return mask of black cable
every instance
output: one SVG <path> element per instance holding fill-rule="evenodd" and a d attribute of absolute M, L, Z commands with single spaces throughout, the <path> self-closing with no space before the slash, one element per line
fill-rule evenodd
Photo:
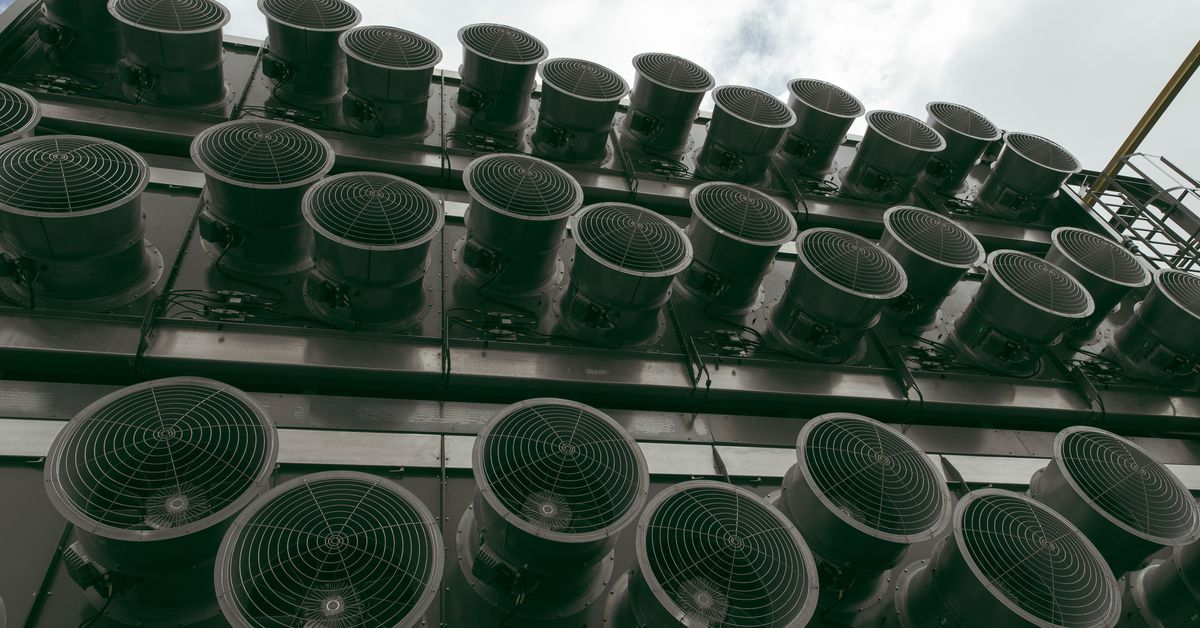
<path fill-rule="evenodd" d="M 78 628 L 92 628 L 106 612 L 112 601 L 112 592 L 110 587 L 108 592 L 108 596 L 98 612 L 83 621 L 79 624 Z"/>
<path fill-rule="evenodd" d="M 264 291 L 276 295 L 276 299 L 272 302 L 265 304 L 271 306 L 277 305 L 285 301 L 285 296 L 283 292 L 279 290 L 257 282 L 236 276 L 223 268 L 222 262 L 228 252 L 233 248 L 232 244 L 227 243 L 218 257 L 214 265 L 219 274 L 230 280 L 239 282 Z"/>

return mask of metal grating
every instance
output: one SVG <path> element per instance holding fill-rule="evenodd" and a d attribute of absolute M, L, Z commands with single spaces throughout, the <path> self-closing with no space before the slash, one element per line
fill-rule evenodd
<path fill-rule="evenodd" d="M 894 142 L 916 150 L 934 152 L 942 150 L 945 146 L 945 141 L 937 132 L 920 120 L 909 115 L 891 111 L 877 110 L 866 114 L 867 123 L 869 127 Z"/>
<path fill-rule="evenodd" d="M 1065 149 L 1056 143 L 1039 136 L 1026 133 L 1012 132 L 1005 135 L 1005 146 L 1037 164 L 1048 169 L 1066 173 L 1073 173 L 1080 170 L 1081 166 L 1077 159 Z"/>
<path fill-rule="evenodd" d="M 538 63 L 547 57 L 547 50 L 544 44 L 535 37 L 521 30 L 509 26 L 489 23 L 467 25 L 459 30 L 458 39 L 468 50 L 485 57 L 509 63 L 526 64 Z"/>
<path fill-rule="evenodd" d="M 442 58 L 442 51 L 434 42 L 416 33 L 398 28 L 386 26 L 363 26 L 348 31 L 341 36 L 342 47 L 347 54 L 362 61 L 390 69 L 424 69 L 434 67 Z"/>
<path fill-rule="evenodd" d="M 0 205 L 27 212 L 74 213 L 100 209 L 128 202 L 141 194 L 148 182 L 148 167 L 143 159 L 130 149 L 110 141 L 81 136 L 51 135 L 18 140 L 0 147 Z"/>
<path fill-rule="evenodd" d="M 501 511 L 534 527 L 537 531 L 576 535 L 617 530 L 638 513 L 645 498 L 648 480 L 645 464 L 635 441 L 610 417 L 586 405 L 562 399 L 533 399 L 510 406 L 488 423 L 478 436 L 474 452 L 474 466 L 479 490 L 500 506 Z"/>
<path fill-rule="evenodd" d="M 0 142 L 6 141 L 29 131 L 35 126 L 40 118 L 40 107 L 38 101 L 23 90 L 0 82 Z"/>
<path fill-rule="evenodd" d="M 388 479 L 359 472 L 335 471 L 303 476 L 278 487 L 252 504 L 235 522 L 222 545 L 217 568 L 217 594 L 226 618 L 237 626 L 270 627 L 311 627 L 412 626 L 421 621 L 437 590 L 444 566 L 442 539 L 434 516 L 412 493 Z"/>
<path fill-rule="evenodd" d="M 1075 279 L 1054 265 L 1029 254 L 1008 250 L 994 252 L 989 261 L 990 271 L 1009 291 L 1022 297 L 1036 306 L 1062 316 L 1086 316 L 1093 308 L 1092 300 L 1086 289 Z"/>
<path fill-rule="evenodd" d="M 903 435 L 877 421 L 858 415 L 838 413 L 818 417 L 805 425 L 798 438 L 797 451 L 802 470 L 811 480 L 814 489 L 838 516 L 851 519 L 870 529 L 864 531 L 872 534 L 909 539 L 916 537 L 930 538 L 940 533 L 950 519 L 950 498 L 943 481 L 923 451 Z"/>
<path fill-rule="evenodd" d="M 980 264 L 984 261 L 986 253 L 983 247 L 971 233 L 949 218 L 928 210 L 910 206 L 897 206 L 884 213 L 885 225 L 897 240 L 918 253 L 941 264 L 954 267 L 969 268 Z"/>
<path fill-rule="evenodd" d="M 843 89 L 831 83 L 815 79 L 800 78 L 788 82 L 788 88 L 791 94 L 799 100 L 814 109 L 833 116 L 847 118 L 853 118 L 862 115 L 865 109 L 862 103 L 855 97 Z"/>
<path fill-rule="evenodd" d="M 328 178 L 311 187 L 305 196 L 304 209 L 318 228 L 337 238 L 358 244 L 385 247 L 403 246 L 426 241 L 442 226 L 443 218 L 441 207 L 426 189 L 406 179 L 381 173 L 349 173 Z"/>
<path fill-rule="evenodd" d="M 1052 240 L 1069 259 L 1089 271 L 1114 283 L 1132 287 L 1140 287 L 1150 284 L 1150 274 L 1134 254 L 1115 242 L 1091 231 L 1072 227 L 1061 227 L 1052 231 Z"/>
<path fill-rule="evenodd" d="M 662 216 L 638 206 L 620 203 L 601 203 L 586 207 L 576 215 L 573 235 L 577 245 L 597 257 L 623 270 L 646 274 L 674 274 L 689 265 L 692 256 L 690 243 L 681 229 Z"/>
<path fill-rule="evenodd" d="M 703 68 L 687 59 L 666 53 L 649 52 L 636 55 L 632 62 L 636 72 L 653 82 L 675 90 L 687 92 L 704 92 L 712 88 L 715 82 L 711 74 Z"/>
<path fill-rule="evenodd" d="M 1200 533 L 1200 525 L 1194 499 L 1176 476 L 1134 443 L 1113 434 L 1097 429 L 1077 426 L 1064 430 L 1055 440 L 1055 455 L 1070 480 L 1097 509 L 1151 540 L 1168 545 L 1179 545 L 1195 540 Z"/>
<path fill-rule="evenodd" d="M 351 28 L 360 21 L 359 11 L 352 5 L 342 0 L 259 0 L 258 6 L 261 12 L 278 22 L 306 29 L 336 31 Z"/>
<path fill-rule="evenodd" d="M 582 203 L 582 190 L 578 182 L 569 174 L 557 166 L 541 159 L 522 155 L 506 154 L 493 154 L 475 159 L 468 164 L 463 173 L 464 186 L 472 199 L 494 209 L 514 216 L 538 219 L 560 218 L 574 212 Z"/>
<path fill-rule="evenodd" d="M 562 92 L 584 99 L 596 101 L 608 101 L 619 100 L 629 91 L 625 80 L 608 68 L 592 62 L 571 58 L 558 58 L 546 61 L 539 69 L 543 82 Z"/>
<path fill-rule="evenodd" d="M 195 32 L 215 30 L 225 25 L 230 19 L 229 11 L 221 4 L 212 0 L 115 0 L 109 6 L 110 12 L 116 17 L 132 25 L 147 29 L 174 32 Z"/>
<path fill-rule="evenodd" d="M 768 246 L 777 246 L 791 240 L 796 235 L 796 224 L 791 215 L 768 195 L 751 187 L 725 182 L 708 182 L 694 188 L 689 200 L 692 210 L 706 222 L 713 226 L 722 233 L 746 242 Z"/>
<path fill-rule="evenodd" d="M 815 609 L 817 572 L 811 554 L 794 526 L 757 496 L 742 488 L 711 481 L 693 481 L 672 486 L 656 497 L 641 519 L 637 537 L 640 573 L 673 615 L 679 616 L 683 625 L 738 627 L 776 627 L 805 625 Z"/>
<path fill-rule="evenodd" d="M 192 143 L 190 155 L 203 172 L 238 184 L 270 186 L 298 185 L 319 179 L 331 169 L 334 159 L 333 150 L 325 140 L 311 131 L 292 124 L 265 120 L 248 120 L 243 119 L 223 123 L 206 129 Z"/>
<path fill-rule="evenodd" d="M 734 116 L 754 124 L 772 128 L 789 127 L 796 122 L 795 114 L 780 100 L 762 90 L 739 86 L 722 86 L 714 90 L 713 97 L 717 106 Z"/>
<path fill-rule="evenodd" d="M 1001 137 L 1001 132 L 993 123 L 980 113 L 970 108 L 958 104 L 946 102 L 932 102 L 927 105 L 927 110 L 930 115 L 945 126 L 963 135 L 976 139 L 988 141 L 993 141 Z"/>
<path fill-rule="evenodd" d="M 1172 269 L 1166 269 L 1158 273 L 1156 280 L 1162 292 L 1181 308 L 1196 318 L 1200 318 L 1200 276 Z"/>
<path fill-rule="evenodd" d="M 1026 497 L 1001 491 L 978 491 L 961 500 L 956 510 L 956 536 L 965 557 L 993 590 L 993 594 L 1044 625 L 1078 628 L 1112 624 L 1120 607 L 1119 594 L 1106 564 L 1090 542 L 1066 520 L 1046 507 Z"/>
<path fill-rule="evenodd" d="M 831 228 L 818 228 L 802 232 L 797 242 L 797 253 L 816 273 L 826 280 L 849 291 L 869 296 L 884 298 L 901 295 L 908 284 L 904 272 L 893 258 L 871 241 L 851 233 Z"/>

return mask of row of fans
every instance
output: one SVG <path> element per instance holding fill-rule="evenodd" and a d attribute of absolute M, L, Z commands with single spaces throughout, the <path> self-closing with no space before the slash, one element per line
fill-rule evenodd
<path fill-rule="evenodd" d="M 797 438 L 797 462 L 767 500 L 731 484 L 700 480 L 676 484 L 648 500 L 649 477 L 641 449 L 625 430 L 605 413 L 577 402 L 543 398 L 519 402 L 500 410 L 476 437 L 472 458 L 477 493 L 458 524 L 454 551 L 459 567 L 445 584 L 455 613 L 473 625 L 513 622 L 576 626 L 605 593 L 603 620 L 616 626 L 696 625 L 738 627 L 802 626 L 814 618 L 840 625 L 869 626 L 1177 626 L 1200 610 L 1197 588 L 1200 507 L 1176 477 L 1134 442 L 1092 427 L 1071 427 L 1055 437 L 1053 461 L 1032 478 L 1029 497 L 1000 489 L 979 489 L 954 499 L 931 459 L 903 434 L 868 417 L 835 412 L 807 421 Z M 341 470 L 305 475 L 270 488 L 279 442 L 267 413 L 247 394 L 213 380 L 179 377 L 142 383 L 115 392 L 86 407 L 57 435 L 46 461 L 45 478 L 50 501 L 77 529 L 78 539 L 63 556 L 69 573 L 112 620 L 133 625 L 194 625 L 220 612 L 236 626 L 411 626 L 421 622 L 444 578 L 444 549 L 438 520 L 411 492 L 385 477 Z M 630 573 L 614 574 L 614 548 L 619 535 L 635 522 L 635 563 Z M 937 539 L 932 557 L 899 570 L 911 544 Z M 1143 563 L 1164 545 L 1175 549 L 1166 562 Z M 1141 567 L 1126 579 L 1122 594 L 1116 578 Z"/>

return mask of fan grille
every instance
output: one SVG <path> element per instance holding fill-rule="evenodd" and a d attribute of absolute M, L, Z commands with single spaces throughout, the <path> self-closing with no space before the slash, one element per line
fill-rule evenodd
<path fill-rule="evenodd" d="M 544 82 L 565 93 L 592 100 L 603 101 L 620 100 L 628 91 L 627 83 L 618 75 L 604 66 L 584 60 L 569 58 L 547 60 L 540 68 L 541 75 Z"/>
<path fill-rule="evenodd" d="M 787 211 L 766 194 L 750 187 L 726 182 L 709 182 L 695 188 L 690 198 L 692 210 L 721 231 L 748 242 L 766 245 L 779 245 L 792 239 L 796 233 L 796 223 Z"/>
<path fill-rule="evenodd" d="M 664 595 L 698 625 L 734 627 L 768 627 L 802 625 L 809 618 L 816 601 L 814 593 L 816 577 L 812 556 L 794 527 L 752 493 L 727 484 L 702 481 L 685 483 L 666 490 L 647 510 L 639 527 L 639 541 L 645 553 L 642 574 L 653 587 L 656 582 Z"/>
<path fill-rule="evenodd" d="M 1010 291 L 1020 295 L 1034 304 L 1061 316 L 1086 316 L 1093 307 L 1090 296 L 1079 282 L 1051 263 L 1024 253 L 1013 251 L 995 251 L 989 261 L 991 270 Z"/>
<path fill-rule="evenodd" d="M 974 493 L 958 506 L 961 548 L 985 579 L 997 590 L 994 594 L 1004 598 L 1038 620 L 1067 628 L 1097 626 L 1114 619 L 1120 602 L 1112 577 L 1095 548 L 1065 519 L 1031 499 L 998 491 Z"/>
<path fill-rule="evenodd" d="M 838 510 L 874 531 L 904 537 L 936 535 L 949 521 L 949 496 L 941 479 L 922 450 L 901 434 L 874 420 L 852 414 L 832 414 L 819 417 L 807 423 L 799 438 L 798 452 L 802 453 L 800 460 L 815 488 Z"/>
<path fill-rule="evenodd" d="M 633 65 L 638 73 L 656 83 L 672 89 L 688 92 L 703 92 L 712 88 L 716 82 L 708 71 L 689 60 L 671 54 L 650 52 L 634 56 Z"/>
<path fill-rule="evenodd" d="M 590 407 L 570 401 L 548 399 L 528 401 L 511 406 L 490 422 L 477 439 L 476 450 L 477 480 L 484 491 L 489 492 L 505 510 L 540 530 L 576 535 L 608 530 L 636 512 L 645 496 L 647 477 L 644 462 L 633 439 L 609 417 Z"/>
<path fill-rule="evenodd" d="M 1200 318 L 1200 277 L 1186 272 L 1173 269 L 1168 269 L 1159 273 L 1157 277 L 1157 284 L 1163 292 L 1182 308 L 1194 317 Z"/>
<path fill-rule="evenodd" d="M 831 83 L 815 79 L 806 79 L 802 78 L 789 81 L 788 87 L 791 94 L 810 107 L 827 114 L 839 117 L 852 118 L 862 115 L 865 109 L 861 102 L 847 91 Z"/>
<path fill-rule="evenodd" d="M 235 624 L 259 627 L 331 627 L 412 625 L 426 610 L 439 583 L 443 565 L 443 548 L 436 522 L 426 507 L 408 491 L 378 476 L 352 472 L 329 472 L 300 477 L 278 488 L 252 505 L 238 520 L 222 548 L 218 592 L 227 615 Z"/>
<path fill-rule="evenodd" d="M 111 4 L 111 10 L 116 16 L 133 25 L 165 31 L 182 32 L 210 30 L 223 26 L 229 20 L 229 12 L 224 6 L 212 0 L 117 0 Z"/>
<path fill-rule="evenodd" d="M 836 229 L 819 228 L 802 232 L 798 241 L 798 253 L 817 274 L 838 286 L 857 293 L 877 297 L 898 296 L 908 285 L 903 271 L 892 257 L 872 242 L 854 234 Z"/>
<path fill-rule="evenodd" d="M 1166 540 L 1173 545 L 1194 540 L 1200 530 L 1195 501 L 1177 477 L 1135 444 L 1109 433 L 1093 429 L 1077 427 L 1066 430 L 1056 441 L 1056 455 L 1066 472 L 1089 501 L 1102 511 L 1145 536 Z"/>
<path fill-rule="evenodd" d="M 1040 136 L 1024 133 L 1014 132 L 1006 134 L 1005 139 L 1006 146 L 1039 165 L 1049 169 L 1067 173 L 1073 173 L 1080 170 L 1081 166 L 1077 159 L 1060 145 Z"/>
<path fill-rule="evenodd" d="M 464 185 L 473 199 L 490 207 L 515 216 L 537 218 L 551 218 L 562 217 L 575 211 L 582 204 L 582 191 L 578 182 L 561 168 L 538 158 L 511 154 L 495 154 L 478 158 L 469 163 L 463 174 Z"/>
<path fill-rule="evenodd" d="M 334 157 L 332 149 L 326 141 L 311 131 L 291 124 L 264 120 L 236 120 L 211 127 L 198 136 L 192 145 L 192 158 L 205 171 L 241 184 L 254 185 L 299 185 L 321 177 L 332 168 Z"/>
<path fill-rule="evenodd" d="M 148 169 L 143 159 L 128 148 L 106 140 L 76 136 L 43 136 L 15 141 L 0 147 L 0 203 L 15 209 L 33 212 L 62 213 L 82 212 L 129 201 L 138 196 L 148 183 Z"/>
<path fill-rule="evenodd" d="M 485 23 L 465 26 L 459 32 L 459 40 L 467 49 L 483 56 L 510 63 L 527 64 L 538 63 L 547 56 L 547 49 L 541 41 L 524 31 L 505 25 Z"/>
<path fill-rule="evenodd" d="M 934 212 L 910 206 L 899 206 L 886 211 L 884 217 L 885 223 L 896 238 L 922 255 L 947 265 L 966 268 L 982 263 L 985 257 L 985 252 L 982 246 L 972 234 L 952 220 Z"/>
<path fill-rule="evenodd" d="M 1000 137 L 1000 131 L 991 121 L 976 111 L 962 105 L 946 102 L 932 102 L 927 105 L 927 111 L 935 119 L 947 127 L 954 130 L 963 135 L 976 139 L 988 141 L 994 141 Z"/>
<path fill-rule="evenodd" d="M 434 42 L 418 34 L 405 30 L 387 26 L 363 26 L 347 31 L 342 37 L 342 45 L 348 54 L 367 62 L 394 69 L 423 69 L 435 66 L 442 59 L 442 52 Z"/>
<path fill-rule="evenodd" d="M 259 9 L 269 17 L 281 22 L 303 28 L 326 30 L 338 30 L 350 28 L 359 22 L 360 14 L 356 8 L 343 0 L 259 0 Z"/>
<path fill-rule="evenodd" d="M 1064 227 L 1055 230 L 1052 234 L 1052 238 L 1059 248 L 1064 253 L 1073 261 L 1089 271 L 1112 282 L 1129 286 L 1138 287 L 1147 285 L 1150 280 L 1149 273 L 1133 254 L 1117 243 L 1090 231 L 1078 228 Z"/>
<path fill-rule="evenodd" d="M 577 215 L 574 227 L 574 237 L 577 244 L 596 256 L 624 270 L 640 273 L 665 273 L 676 272 L 691 262 L 691 245 L 680 229 L 664 217 L 638 206 L 618 203 L 603 203 L 586 207 Z"/>
<path fill-rule="evenodd" d="M 206 520 L 247 495 L 251 488 L 264 481 L 274 463 L 275 431 L 260 409 L 254 407 L 236 390 L 214 381 L 190 379 L 183 381 L 164 380 L 131 387 L 99 401 L 76 416 L 59 435 L 56 452 L 47 464 L 49 481 L 70 510 L 83 517 L 87 523 L 128 531 L 169 530 Z"/>
<path fill-rule="evenodd" d="M 909 115 L 891 111 L 872 111 L 866 114 L 868 126 L 895 143 L 920 151 L 934 152 L 942 150 L 945 146 L 945 141 L 935 130 L 916 118 Z"/>
<path fill-rule="evenodd" d="M 716 104 L 735 116 L 755 124 L 772 127 L 781 127 L 790 126 L 795 123 L 795 114 L 780 100 L 762 90 L 739 86 L 722 86 L 713 91 L 713 97 Z"/>
<path fill-rule="evenodd" d="M 23 133 L 31 127 L 40 115 L 38 102 L 30 95 L 21 89 L 0 83 L 0 141 L 5 140 L 10 135 Z"/>
<path fill-rule="evenodd" d="M 428 191 L 411 181 L 390 175 L 377 173 L 351 173 L 326 179 L 314 185 L 306 195 L 305 206 L 317 226 L 336 237 L 360 244 L 376 246 L 404 245 L 425 240 L 442 225 L 442 213 L 437 203 Z"/>

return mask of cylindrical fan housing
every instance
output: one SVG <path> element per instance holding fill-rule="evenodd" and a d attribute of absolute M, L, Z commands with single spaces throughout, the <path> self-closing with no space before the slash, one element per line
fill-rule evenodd
<path fill-rule="evenodd" d="M 796 116 L 795 124 L 789 129 L 781 150 L 803 176 L 823 177 L 833 169 L 835 156 L 855 119 L 863 114 L 865 109 L 861 102 L 846 90 L 827 82 L 815 79 L 799 78 L 788 82 L 788 106 Z"/>
<path fill-rule="evenodd" d="M 1022 220 L 1033 220 L 1040 214 L 1040 203 L 1054 198 L 1068 177 L 1080 171 L 1081 165 L 1077 159 L 1061 146 L 1045 138 L 1028 133 L 1010 132 L 1004 136 L 1004 147 L 979 191 L 978 200 L 986 211 L 997 216 Z"/>
<path fill-rule="evenodd" d="M 927 124 L 942 136 L 946 143 L 945 148 L 929 160 L 923 177 L 940 192 L 953 194 L 961 190 L 970 171 L 978 162 L 989 145 L 1001 137 L 1001 132 L 992 122 L 978 112 L 962 105 L 941 101 L 927 103 Z"/>
<path fill-rule="evenodd" d="M 697 156 L 697 173 L 705 178 L 750 183 L 761 181 L 764 177 L 771 159 L 778 151 L 788 130 L 796 121 L 796 116 L 783 102 L 761 90 L 739 86 L 722 86 L 713 90 L 714 110 L 703 145 Z"/>
<path fill-rule="evenodd" d="M 1174 381 L 1186 381 L 1192 379 L 1200 369 L 1200 307 L 1200 276 L 1174 269 L 1160 269 L 1154 272 L 1152 285 L 1146 297 L 1137 307 L 1133 316 L 1114 335 L 1114 353 L 1124 366 L 1138 376 L 1151 378 L 1164 378 Z"/>
<path fill-rule="evenodd" d="M 458 38 L 463 47 L 463 61 L 460 69 L 461 83 L 456 103 L 470 119 L 471 125 L 488 130 L 507 131 L 526 126 L 529 120 L 530 98 L 534 87 L 538 64 L 547 57 L 547 49 L 540 40 L 526 32 L 510 26 L 487 23 L 466 25 L 458 31 Z"/>
<path fill-rule="evenodd" d="M 1095 310 L 1092 316 L 1072 326 L 1068 334 L 1075 340 L 1086 340 L 1093 335 L 1097 327 L 1104 319 L 1130 291 L 1148 286 L 1152 278 L 1144 263 L 1134 254 L 1116 242 L 1088 230 L 1072 227 L 1058 227 L 1051 233 L 1051 246 L 1044 258 L 1073 276 L 1087 289 L 1095 304 Z"/>
<path fill-rule="evenodd" d="M 343 109 L 347 119 L 364 132 L 406 137 L 423 136 L 429 132 L 428 102 L 435 65 L 442 60 L 442 51 L 434 42 L 416 33 L 388 26 L 362 26 L 343 32 L 337 41 L 346 58 L 347 70 L 347 92 L 343 100 Z"/>
<path fill-rule="evenodd" d="M 986 256 L 984 248 L 974 235 L 951 219 L 931 211 L 911 206 L 895 206 L 883 213 L 884 232 L 879 243 L 905 271 L 906 276 L 919 279 L 910 283 L 904 296 L 896 301 L 893 310 L 909 326 L 926 326 L 934 320 L 941 303 L 968 270 L 983 263 Z"/>
<path fill-rule="evenodd" d="M 842 177 L 842 190 L 854 197 L 876 202 L 891 203 L 901 202 L 909 196 L 919 175 L 925 168 L 931 157 L 944 149 L 947 143 L 939 133 L 915 117 L 891 111 L 878 110 L 866 113 L 867 129 L 852 161 Z"/>
<path fill-rule="evenodd" d="M 223 27 L 230 19 L 229 11 L 215 0 L 108 0 L 108 10 L 119 25 L 124 50 L 123 85 L 126 94 L 135 98 L 168 105 L 205 107 L 223 104 L 227 93 L 223 72 Z"/>
<path fill-rule="evenodd" d="M 1200 541 L 1182 546 L 1176 546 L 1165 561 L 1154 563 L 1137 572 L 1128 575 L 1123 607 L 1125 618 L 1121 625 L 1131 628 L 1169 628 L 1194 624 L 1200 615 Z"/>
<path fill-rule="evenodd" d="M 602 65 L 578 59 L 558 58 L 546 61 L 539 70 L 542 80 L 542 93 L 537 124 L 533 137 L 535 153 L 553 159 L 577 162 L 598 162 L 606 157 L 607 143 L 619 102 L 628 92 L 628 85 L 619 75 Z"/>
<path fill-rule="evenodd" d="M 362 18 L 357 8 L 343 0 L 259 0 L 258 7 L 267 19 L 268 36 L 263 62 L 263 71 L 275 84 L 275 92 L 289 99 L 307 103 L 326 103 L 340 98 L 346 87 L 346 57 L 338 43 L 341 35 L 359 23 Z"/>
<path fill-rule="evenodd" d="M 743 185 L 720 182 L 708 182 L 693 188 L 689 200 L 693 214 L 685 232 L 693 250 L 693 262 L 675 283 L 683 293 L 703 303 L 709 310 L 727 313 L 742 313 L 754 308 L 761 300 L 761 280 L 770 270 L 781 246 L 794 239 L 798 228 L 792 215 L 765 193 Z"/>
<path fill-rule="evenodd" d="M 34 131 L 41 118 L 40 103 L 29 94 L 23 90 L 0 82 L 0 145 L 16 140 L 33 136 Z"/>
<path fill-rule="evenodd" d="M 38 26 L 38 34 L 47 53 L 52 55 L 56 63 L 108 72 L 116 64 L 121 54 L 121 34 L 117 23 L 108 11 L 105 2 L 77 0 L 45 0 L 41 22 Z"/>
<path fill-rule="evenodd" d="M 209 127 L 194 139 L 191 145 L 191 158 L 205 175 L 207 207 L 201 217 L 201 233 L 212 255 L 220 256 L 222 264 L 242 272 L 288 273 L 308 265 L 313 236 L 301 212 L 301 201 L 308 188 L 327 174 L 333 165 L 335 155 L 327 141 L 311 131 L 289 123 L 265 120 L 240 119 Z"/>
<path fill-rule="evenodd" d="M 686 59 L 665 53 L 648 52 L 635 56 L 632 61 L 635 71 L 635 81 L 630 97 L 630 106 L 622 124 L 622 138 L 650 153 L 677 155 L 687 148 L 691 131 L 705 93 L 716 83 L 709 71 Z"/>

